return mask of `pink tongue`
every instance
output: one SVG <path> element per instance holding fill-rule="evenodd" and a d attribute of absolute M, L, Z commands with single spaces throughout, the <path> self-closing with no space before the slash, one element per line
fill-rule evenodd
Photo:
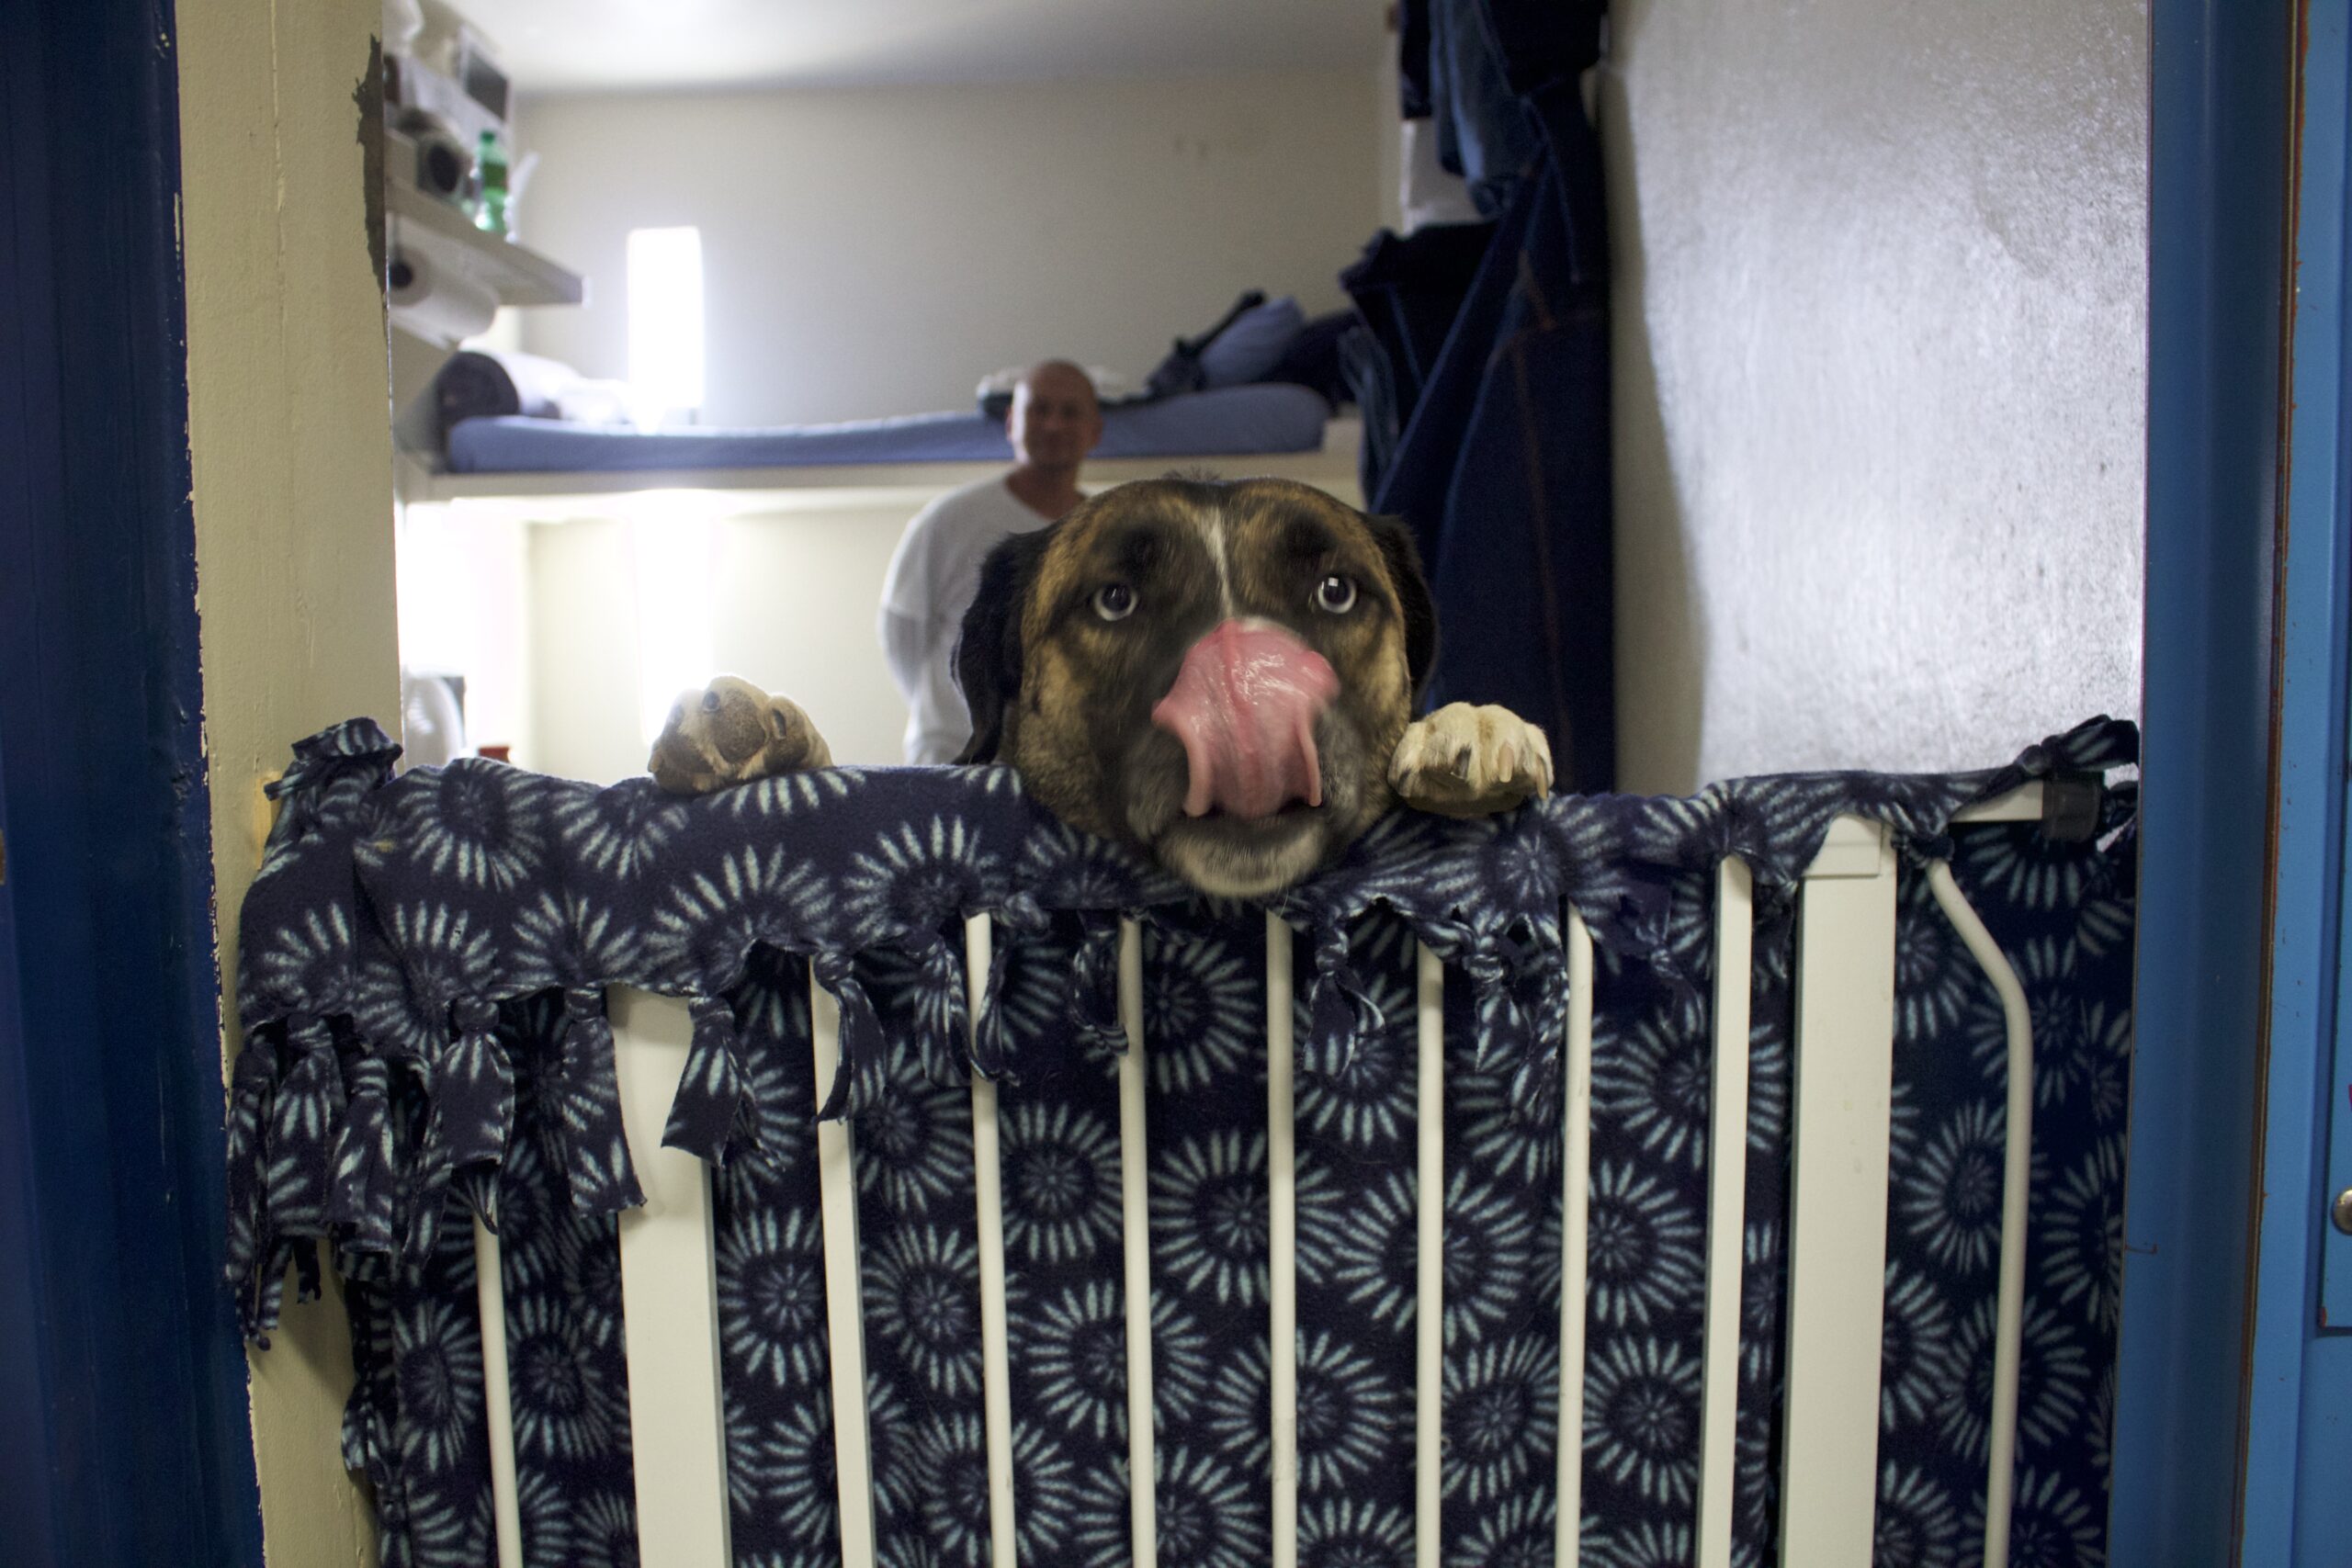
<path fill-rule="evenodd" d="M 1295 798 L 1313 807 L 1322 805 L 1318 761 L 1312 732 L 1314 721 L 1337 694 L 1339 680 L 1327 661 L 1289 632 L 1270 624 L 1235 619 L 1221 624 L 1191 648 L 1172 687 L 1152 710 L 1152 722 L 1174 734 L 1183 744 L 1190 772 L 1184 812 L 1197 818 L 1215 808 L 1251 820 L 1270 816 Z"/>

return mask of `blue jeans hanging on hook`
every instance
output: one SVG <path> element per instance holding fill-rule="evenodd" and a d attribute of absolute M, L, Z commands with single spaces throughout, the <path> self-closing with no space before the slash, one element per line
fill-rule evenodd
<path fill-rule="evenodd" d="M 1519 178 L 1436 360 L 1404 413 L 1393 457 L 1370 500 L 1376 510 L 1404 516 L 1416 531 L 1444 629 L 1429 694 L 1431 705 L 1457 700 L 1507 705 L 1547 731 L 1562 787 L 1591 792 L 1614 785 L 1613 643 L 1606 254 L 1599 150 L 1571 73 L 1522 100 L 1542 140 Z"/>
<path fill-rule="evenodd" d="M 1511 184 L 1540 151 L 1544 135 L 1527 100 L 1577 76 L 1600 57 L 1601 0 L 1404 0 L 1399 16 L 1400 108 L 1406 118 L 1430 118 L 1442 166 L 1464 178 L 1483 215 L 1497 216 L 1509 205 Z"/>
<path fill-rule="evenodd" d="M 1375 495 L 1395 457 L 1397 443 L 1442 356 L 1448 336 L 1483 263 L 1496 227 L 1491 222 L 1426 226 L 1405 237 L 1383 230 L 1368 243 L 1361 258 L 1340 275 L 1361 320 L 1342 343 L 1342 363 L 1362 422 L 1360 476 L 1365 495 Z"/>

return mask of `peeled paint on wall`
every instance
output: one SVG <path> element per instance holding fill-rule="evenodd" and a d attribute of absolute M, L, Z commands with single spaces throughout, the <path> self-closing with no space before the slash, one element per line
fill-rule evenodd
<path fill-rule="evenodd" d="M 2140 680 L 2145 374 L 2147 54 L 2145 7 L 2130 0 L 1917 9 L 1838 0 L 1790 16 L 1713 0 L 1625 0 L 1612 12 L 1612 58 L 1602 97 L 1615 265 L 1621 752 L 1628 789 L 1677 789 L 1735 774 L 1820 767 L 1940 768 L 1981 751 L 1993 737 L 2052 732 L 2083 711 L 2137 713 Z"/>
<path fill-rule="evenodd" d="M 364 232 L 372 271 L 380 283 L 386 276 L 385 164 L 384 66 L 380 38 L 371 36 L 368 61 L 354 87 L 353 102 L 356 114 L 356 139 L 362 152 L 363 207 Z"/>

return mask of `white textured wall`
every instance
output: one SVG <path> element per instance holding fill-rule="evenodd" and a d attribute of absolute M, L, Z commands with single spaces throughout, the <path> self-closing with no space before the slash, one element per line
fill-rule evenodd
<path fill-rule="evenodd" d="M 516 210 L 521 238 L 589 276 L 586 307 L 526 312 L 526 345 L 605 376 L 626 374 L 626 232 L 635 227 L 693 223 L 703 231 L 709 327 L 707 423 L 798 423 L 966 407 L 987 371 L 1055 353 L 1141 378 L 1178 334 L 1204 329 L 1246 287 L 1296 295 L 1310 312 L 1343 304 L 1336 278 L 1380 221 L 1380 177 L 1372 79 L 1359 71 L 1190 79 L 556 98 L 527 101 L 519 117 L 521 144 L 541 155 Z"/>
<path fill-rule="evenodd" d="M 1759 6 L 1729 0 L 1619 0 L 1611 14 L 1615 58 L 1602 93 L 1616 284 L 1615 356 L 1621 733 L 1627 788 L 1669 790 L 1742 773 L 1829 766 L 1913 768 L 1984 764 L 2094 711 L 2138 711 L 2143 526 L 2147 37 L 2141 0 L 1998 0 L 1944 6 L 1845 0 Z"/>
<path fill-rule="evenodd" d="M 266 0 L 212 0 L 179 8 L 177 31 L 190 443 L 204 702 L 221 971 L 235 975 L 239 913 L 268 821 L 260 784 L 285 766 L 292 741 L 356 714 L 398 728 L 388 370 L 381 294 L 368 246 L 369 217 L 355 85 L 364 84 L 380 10 L 375 0 L 322 0 L 288 7 Z M 326 1303 L 288 1304 L 271 1349 L 251 1356 L 254 1430 L 267 1557 L 282 1568 L 372 1562 L 374 1535 L 360 1493 L 341 1465 L 340 1415 L 353 1381 L 349 1335 L 332 1273 Z"/>

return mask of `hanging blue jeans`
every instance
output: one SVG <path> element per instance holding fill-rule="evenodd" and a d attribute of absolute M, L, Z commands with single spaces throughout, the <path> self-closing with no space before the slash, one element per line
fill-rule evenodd
<path fill-rule="evenodd" d="M 1363 425 L 1359 470 L 1366 496 L 1375 495 L 1393 460 L 1397 444 L 1440 358 L 1448 336 L 1483 263 L 1495 226 L 1487 223 L 1430 226 L 1404 238 L 1383 230 L 1368 243 L 1361 258 L 1340 275 L 1363 322 L 1342 351 L 1342 366 Z"/>
<path fill-rule="evenodd" d="M 1442 634 L 1429 700 L 1503 703 L 1546 729 L 1562 786 L 1586 792 L 1614 785 L 1613 641 L 1607 305 L 1600 170 L 1597 145 L 1571 76 L 1528 96 L 1526 107 L 1544 139 L 1496 226 L 1473 285 L 1409 412 L 1372 504 L 1411 524 L 1431 578 Z"/>
<path fill-rule="evenodd" d="M 1399 17 L 1400 96 L 1407 118 L 1430 118 L 1441 165 L 1465 179 L 1481 213 L 1493 217 L 1510 204 L 1511 185 L 1538 152 L 1544 136 L 1529 101 L 1557 85 L 1573 81 L 1599 58 L 1602 0 L 1407 0 Z"/>

